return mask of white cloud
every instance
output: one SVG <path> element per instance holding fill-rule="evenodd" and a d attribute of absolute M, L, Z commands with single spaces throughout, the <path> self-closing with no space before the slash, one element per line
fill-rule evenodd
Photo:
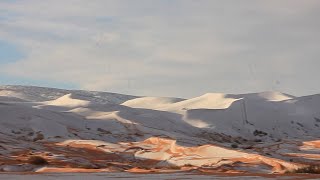
<path fill-rule="evenodd" d="M 202 0 L 198 1 L 188 0 L 139 0 L 135 1 L 125 0 L 73 0 L 67 1 L 57 0 L 53 1 L 29 0 L 30 1 L 0 2 L 0 11 L 7 12 L 6 19 L 0 21 L 0 39 L 14 43 L 26 53 L 26 58 L 22 60 L 5 66 L 1 66 L 0 71 L 5 74 L 20 77 L 76 84 L 81 88 L 96 90 L 103 90 L 136 94 L 150 94 L 164 96 L 191 96 L 210 91 L 235 91 L 239 92 L 268 90 L 275 87 L 273 83 L 278 79 L 287 86 L 277 88 L 298 94 L 305 93 L 313 93 L 307 89 L 313 86 L 306 75 L 297 76 L 297 72 L 303 63 L 307 63 L 307 67 L 314 67 L 315 60 L 320 54 L 318 49 L 319 41 L 320 24 L 316 22 L 319 14 L 315 7 L 320 7 L 320 2 L 311 0 L 303 1 L 291 1 L 287 0 L 275 1 L 226 1 Z M 288 81 L 289 76 L 296 76 L 296 84 Z M 312 69 L 306 73 L 313 75 L 317 73 L 316 69 Z M 305 84 L 305 89 L 298 85 L 301 81 Z"/>

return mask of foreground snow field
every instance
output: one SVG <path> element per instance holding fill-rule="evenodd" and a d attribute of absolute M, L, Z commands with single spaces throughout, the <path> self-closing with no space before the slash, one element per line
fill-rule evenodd
<path fill-rule="evenodd" d="M 141 97 L 102 92 L 97 92 L 21 86 L 0 86 L 0 171 L 7 172 L 128 172 L 142 173 L 163 172 L 167 173 L 174 172 L 219 173 L 257 173 L 261 174 L 278 173 L 285 173 L 314 164 L 320 164 L 320 95 L 297 97 L 278 92 L 269 92 L 235 95 L 231 94 L 211 93 L 190 99 L 155 97 Z M 49 162 L 45 165 L 31 164 L 28 159 L 34 156 L 41 156 Z"/>

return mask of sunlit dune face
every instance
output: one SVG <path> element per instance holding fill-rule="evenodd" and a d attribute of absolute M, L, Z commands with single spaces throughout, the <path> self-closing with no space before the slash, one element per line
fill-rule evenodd
<path fill-rule="evenodd" d="M 108 166 L 99 166 L 100 171 L 112 171 L 110 170 L 144 173 L 148 172 L 175 171 L 198 169 L 204 167 L 208 170 L 201 170 L 207 172 L 215 172 L 242 173 L 251 172 L 251 169 L 258 169 L 263 166 L 264 171 L 277 172 L 283 172 L 289 169 L 299 167 L 299 164 L 287 162 L 281 160 L 244 152 L 229 149 L 212 145 L 208 145 L 188 147 L 177 145 L 175 140 L 153 137 L 140 142 L 113 144 L 99 145 L 99 142 L 87 140 L 85 141 L 70 140 L 64 143 L 52 144 L 47 144 L 46 147 L 55 153 L 63 155 L 65 163 L 61 163 L 58 159 L 50 158 L 51 164 L 55 164 L 59 167 L 43 170 L 41 171 L 45 172 L 60 171 L 73 172 L 77 171 L 82 172 L 86 170 L 78 169 L 81 165 L 67 163 L 66 159 L 73 159 L 82 158 L 86 160 L 88 169 L 98 164 L 108 164 Z M 68 168 L 64 170 L 58 168 Z M 93 172 L 91 170 L 87 172 Z"/>
<path fill-rule="evenodd" d="M 318 148 L 320 148 L 320 140 L 316 140 L 318 141 L 311 141 L 303 142 L 303 146 L 302 147 Z"/>
<path fill-rule="evenodd" d="M 107 143 L 102 141 L 86 140 L 69 140 L 58 143 L 50 143 L 42 142 L 43 150 L 37 151 L 27 150 L 14 152 L 9 158 L 0 157 L 0 161 L 4 164 L 12 165 L 20 163 L 28 163 L 29 157 L 37 155 L 42 157 L 48 161 L 49 165 L 36 169 L 38 173 L 58 172 L 63 173 L 117 172 L 148 173 L 163 172 L 167 173 L 176 172 L 184 172 L 195 171 L 199 173 L 207 173 L 211 174 L 220 173 L 228 174 L 269 173 L 282 173 L 305 166 L 304 164 L 286 161 L 281 159 L 273 158 L 257 154 L 256 152 L 246 152 L 245 150 L 233 149 L 210 144 L 199 146 L 193 146 L 189 147 L 176 144 L 176 140 L 156 137 L 152 137 L 143 141 L 137 142 Z M 316 155 L 300 154 L 294 154 L 286 153 L 285 156 L 312 159 L 320 158 Z M 281 146 L 285 146 L 296 142 L 288 142 L 288 144 L 283 143 L 275 146 L 265 146 L 264 151 L 271 153 L 277 148 L 281 149 Z M 319 141 L 303 142 L 304 146 L 311 145 L 316 149 Z M 299 142 L 295 145 L 299 149 Z"/>

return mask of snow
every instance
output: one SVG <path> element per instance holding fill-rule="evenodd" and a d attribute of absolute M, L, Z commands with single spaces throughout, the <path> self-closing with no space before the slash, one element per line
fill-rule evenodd
<path fill-rule="evenodd" d="M 169 137 L 178 138 L 192 137 L 201 132 L 215 132 L 235 136 L 241 136 L 248 139 L 261 138 L 267 140 L 279 138 L 305 138 L 318 136 L 320 112 L 318 108 L 320 104 L 320 96 L 316 95 L 303 97 L 295 97 L 279 92 L 268 92 L 234 95 L 218 93 L 210 93 L 194 98 L 188 99 L 153 97 L 137 97 L 112 93 L 55 89 L 35 87 L 13 86 L 0 86 L 0 102 L 0 112 L 3 117 L 0 125 L 6 133 L 14 129 L 29 129 L 35 132 L 41 132 L 46 138 L 58 136 L 66 138 L 70 137 L 70 129 L 75 129 L 79 132 L 74 134 L 86 136 L 101 127 L 110 132 L 115 132 L 109 138 L 114 139 L 113 135 L 123 133 L 129 136 L 133 133 L 140 133 L 150 136 L 164 134 Z M 140 138 L 132 136 L 133 140 Z M 97 137 L 90 134 L 90 138 Z M 259 132 L 254 135 L 255 130 Z"/>
<path fill-rule="evenodd" d="M 124 103 L 122 105 L 135 108 L 139 108 L 154 109 L 158 109 L 162 107 L 165 107 L 171 104 L 179 102 L 185 100 L 183 99 L 177 98 L 159 97 L 140 97 L 142 98 L 138 98 L 127 101 Z"/>
<path fill-rule="evenodd" d="M 320 118 L 320 95 L 297 97 L 278 92 L 268 92 L 244 94 L 234 94 L 208 93 L 198 97 L 188 99 L 161 97 L 142 97 L 103 92 L 57 89 L 26 86 L 0 86 L 0 125 L 1 137 L 29 142 L 58 142 L 60 146 L 75 145 L 91 145 L 109 153 L 114 152 L 120 153 L 131 147 L 138 147 L 148 149 L 152 151 L 138 151 L 133 154 L 135 159 L 150 159 L 160 161 L 159 165 L 170 164 L 180 166 L 187 164 L 198 166 L 214 164 L 225 158 L 229 159 L 242 158 L 253 159 L 258 157 L 252 154 L 214 145 L 229 146 L 240 138 L 253 142 L 258 139 L 272 143 L 280 139 L 311 141 L 319 138 Z M 295 167 L 281 161 L 259 156 L 259 162 L 266 164 L 280 164 L 286 167 Z M 2 168 L 3 171 L 16 171 L 20 166 L 7 166 Z M 282 153 L 292 150 L 285 149 Z"/>
<path fill-rule="evenodd" d="M 70 107 L 79 107 L 86 106 L 90 104 L 90 101 L 86 100 L 83 100 L 81 96 L 73 94 L 67 94 L 55 100 L 51 101 L 48 102 L 47 105 L 55 106 Z"/>
<path fill-rule="evenodd" d="M 85 97 L 96 103 L 111 103 L 120 104 L 128 100 L 132 99 L 137 98 L 136 96 L 116 94 L 117 93 L 99 92 L 94 91 L 72 90 L 68 90 L 52 88 L 41 87 L 29 86 L 0 86 L 0 96 L 14 97 L 28 101 L 39 102 L 54 100 L 55 100 L 65 95 L 70 94 L 76 94 L 80 96 Z"/>
<path fill-rule="evenodd" d="M 198 97 L 194 98 L 183 101 L 178 102 L 170 105 L 165 108 L 169 110 L 170 111 L 175 111 L 193 109 L 224 109 L 228 108 L 231 104 L 237 100 L 239 99 L 235 98 L 231 98 L 227 97 L 227 95 L 219 93 L 209 93 Z"/>

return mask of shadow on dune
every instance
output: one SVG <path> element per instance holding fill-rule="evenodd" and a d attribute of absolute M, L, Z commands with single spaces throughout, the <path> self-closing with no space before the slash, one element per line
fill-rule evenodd
<path fill-rule="evenodd" d="M 299 132 L 303 134 L 305 129 L 296 123 L 292 124 L 290 119 L 283 122 L 270 118 L 270 114 L 276 113 L 278 117 L 287 117 L 288 113 L 291 109 L 282 106 L 280 102 L 267 102 L 256 104 L 249 101 L 239 100 L 232 103 L 229 108 L 217 110 L 207 109 L 195 109 L 187 110 L 185 116 L 180 114 L 171 112 L 138 108 L 132 108 L 115 104 L 91 105 L 76 107 L 62 107 L 47 105 L 38 106 L 43 109 L 41 110 L 31 107 L 32 111 L 27 111 L 31 116 L 26 120 L 37 117 L 39 121 L 43 121 L 47 122 L 54 121 L 62 125 L 67 127 L 68 132 L 71 136 L 64 137 L 64 139 L 89 139 L 115 143 L 122 142 L 134 142 L 143 141 L 151 137 L 164 137 L 176 140 L 178 144 L 184 145 L 186 147 L 195 147 L 206 144 L 215 144 L 218 140 L 211 137 L 205 136 L 210 133 L 215 136 L 220 133 L 229 133 L 234 137 L 224 136 L 229 139 L 227 144 L 233 142 L 232 139 L 237 136 L 246 137 L 252 134 L 255 130 L 279 133 L 279 131 L 284 134 L 279 134 L 280 137 L 284 137 L 288 130 L 292 131 L 292 128 L 296 128 L 300 126 Z M 197 120 L 206 123 L 208 127 L 200 127 L 194 126 L 190 120 Z M 236 149 L 242 152 L 252 152 L 252 150 Z M 260 138 L 268 137 L 273 138 L 268 134 L 264 136 L 256 135 Z M 276 126 L 285 127 L 285 129 L 272 129 Z M 312 138 L 304 137 L 309 140 L 316 140 L 316 138 Z M 47 112 L 51 112 L 50 117 L 46 117 Z M 123 131 L 114 134 L 114 132 L 122 129 Z M 289 123 L 291 124 L 289 129 L 286 129 Z M 53 141 L 60 141 L 58 137 Z M 87 114 L 83 117 L 81 113 Z M 109 117 L 110 112 L 113 116 Z M 22 108 L 28 108 L 26 105 Z M 41 144 L 41 141 L 35 143 Z M 80 155 L 85 157 L 85 154 Z M 295 106 L 292 105 L 294 110 Z"/>
<path fill-rule="evenodd" d="M 320 137 L 318 132 L 320 125 L 319 114 L 318 109 L 308 106 L 315 103 L 303 99 L 298 101 L 293 100 L 281 101 L 277 102 L 273 101 L 253 101 L 244 98 L 234 101 L 227 109 L 191 109 L 186 112 L 186 119 L 192 124 L 193 121 L 199 121 L 206 125 L 214 131 L 221 133 L 226 132 L 234 136 L 241 136 L 245 138 L 250 138 L 275 139 L 295 139 L 312 140 Z"/>
<path fill-rule="evenodd" d="M 113 138 L 112 142 L 121 142 L 141 141 L 153 136 L 164 137 L 178 140 L 179 143 L 184 138 L 191 138 L 198 135 L 203 131 L 200 128 L 194 127 L 189 124 L 183 119 L 183 115 L 175 113 L 164 111 L 129 107 L 115 104 L 93 104 L 88 106 L 78 107 L 65 107 L 49 105 L 41 105 L 40 108 L 51 112 L 74 117 L 77 117 L 79 120 L 78 124 L 82 124 L 91 129 L 82 129 L 83 131 L 87 131 L 93 133 L 101 133 L 102 130 L 110 133 L 106 136 L 112 136 L 112 130 L 116 130 L 117 126 L 121 130 L 123 130 L 122 139 L 121 137 L 117 140 Z M 98 140 L 108 140 L 102 137 Z M 111 117 L 107 116 L 111 114 L 113 115 Z"/>

